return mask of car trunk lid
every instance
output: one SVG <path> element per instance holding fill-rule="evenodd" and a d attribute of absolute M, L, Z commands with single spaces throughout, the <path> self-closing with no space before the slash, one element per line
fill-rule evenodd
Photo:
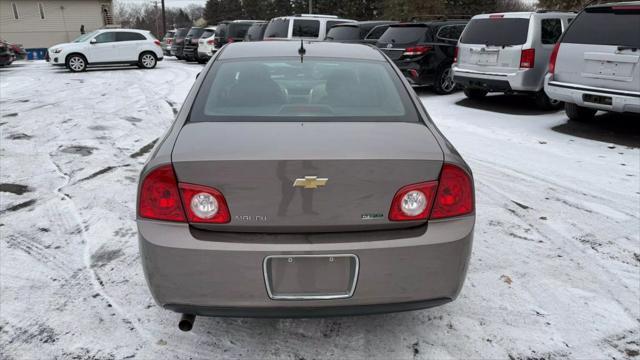
<path fill-rule="evenodd" d="M 564 37 L 558 52 L 553 80 L 581 85 L 636 92 L 640 91 L 640 35 L 640 5 L 634 6 L 600 6 L 593 8 L 589 8 L 576 18 Z M 597 28 L 597 32 L 592 31 Z"/>
<path fill-rule="evenodd" d="M 217 188 L 225 197 L 231 213 L 231 222 L 227 224 L 196 225 L 200 228 L 219 231 L 268 232 L 324 232 L 370 230 L 409 227 L 424 223 L 424 221 L 390 222 L 388 215 L 393 197 L 400 188 L 406 185 L 426 181 L 437 180 L 443 161 L 442 151 L 428 128 L 422 124 L 400 123 L 320 123 L 316 122 L 274 123 L 203 122 L 187 124 L 181 131 L 174 148 L 172 158 L 178 181 Z M 308 187 L 293 187 L 297 180 Z M 317 183 L 326 179 L 324 186 Z"/>
<path fill-rule="evenodd" d="M 530 17 L 511 17 L 504 15 L 494 14 L 487 17 L 474 19 L 470 21 L 461 37 L 458 52 L 458 67 L 477 71 L 501 73 L 513 73 L 519 69 L 523 46 L 527 41 L 529 29 Z"/>

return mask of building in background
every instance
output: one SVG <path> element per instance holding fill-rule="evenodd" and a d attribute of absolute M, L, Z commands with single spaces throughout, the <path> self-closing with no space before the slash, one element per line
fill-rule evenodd
<path fill-rule="evenodd" d="M 47 48 L 55 44 L 69 42 L 80 35 L 82 25 L 87 33 L 97 29 L 113 25 L 113 7 L 112 0 L 0 0 L 0 38 L 11 43 L 22 44 L 27 50 Z"/>

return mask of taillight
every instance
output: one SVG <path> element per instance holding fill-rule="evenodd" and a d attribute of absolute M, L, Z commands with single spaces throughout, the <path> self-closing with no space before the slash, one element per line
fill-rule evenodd
<path fill-rule="evenodd" d="M 215 41 L 214 39 L 209 39 L 211 40 L 207 40 L 206 43 L 209 45 L 214 45 Z"/>
<path fill-rule="evenodd" d="M 161 46 L 161 42 L 158 40 L 154 40 L 154 42 L 157 46 Z"/>
<path fill-rule="evenodd" d="M 231 37 L 228 37 L 227 40 L 228 43 L 233 43 L 234 41 L 235 40 Z"/>
<path fill-rule="evenodd" d="M 214 39 L 213 42 L 214 46 L 218 47 L 219 46 L 219 42 L 218 39 Z"/>
<path fill-rule="evenodd" d="M 140 189 L 139 200 L 139 216 L 145 218 L 161 220 L 184 222 L 186 219 L 181 202 L 177 182 L 172 165 L 165 165 L 157 168 L 148 173 L 145 178 Z"/>
<path fill-rule="evenodd" d="M 173 44 L 172 43 L 172 39 L 166 39 L 165 41 L 167 45 Z"/>
<path fill-rule="evenodd" d="M 405 221 L 433 219 L 439 219 L 470 214 L 474 209 L 474 202 L 473 185 L 470 175 L 463 169 L 455 165 L 447 163 L 443 165 L 438 181 L 433 181 L 414 184 L 402 187 L 394 196 L 389 214 L 389 221 Z"/>
<path fill-rule="evenodd" d="M 186 209 L 187 218 L 190 223 L 228 223 L 230 220 L 230 213 L 225 199 L 221 192 L 213 188 L 192 184 L 180 183 L 179 186 L 182 196 L 184 208 Z"/>
<path fill-rule="evenodd" d="M 412 47 L 406 48 L 403 54 L 405 56 L 414 56 L 421 55 L 427 52 L 433 48 L 429 46 L 415 46 L 417 47 Z"/>
<path fill-rule="evenodd" d="M 468 214 L 474 211 L 474 203 L 473 184 L 470 175 L 463 169 L 455 165 L 444 163 L 440 176 L 437 193 L 430 219 L 438 219 Z"/>
<path fill-rule="evenodd" d="M 548 70 L 550 74 L 554 74 L 556 62 L 560 46 L 560 42 L 556 43 L 551 54 L 550 59 L 549 66 L 549 70 Z"/>
<path fill-rule="evenodd" d="M 521 51 L 520 68 L 522 68 L 529 69 L 534 67 L 535 59 L 535 49 L 525 49 Z"/>
<path fill-rule="evenodd" d="M 433 204 L 436 191 L 438 184 L 437 180 L 409 185 L 400 189 L 394 196 L 389 214 L 389 220 L 394 221 L 400 221 L 423 220 L 427 218 Z"/>
<path fill-rule="evenodd" d="M 504 18 L 504 14 L 494 14 L 489 16 L 490 19 L 500 19 Z"/>
<path fill-rule="evenodd" d="M 454 50 L 454 54 L 453 63 L 457 63 L 458 61 L 458 59 L 459 47 L 456 46 Z"/>

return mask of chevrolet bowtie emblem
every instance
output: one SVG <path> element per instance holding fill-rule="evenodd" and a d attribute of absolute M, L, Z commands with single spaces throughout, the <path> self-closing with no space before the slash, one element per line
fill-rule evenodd
<path fill-rule="evenodd" d="M 299 178 L 295 180 L 293 186 L 296 187 L 301 187 L 307 189 L 315 189 L 319 187 L 325 186 L 328 180 L 328 178 L 319 178 L 316 176 L 306 176 L 303 178 Z"/>

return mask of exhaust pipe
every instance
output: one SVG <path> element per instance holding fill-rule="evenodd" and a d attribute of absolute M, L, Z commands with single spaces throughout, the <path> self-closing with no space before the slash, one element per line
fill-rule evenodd
<path fill-rule="evenodd" d="M 195 320 L 195 315 L 191 314 L 182 314 L 181 318 L 178 325 L 179 329 L 185 332 L 189 331 L 193 328 L 193 324 Z"/>

